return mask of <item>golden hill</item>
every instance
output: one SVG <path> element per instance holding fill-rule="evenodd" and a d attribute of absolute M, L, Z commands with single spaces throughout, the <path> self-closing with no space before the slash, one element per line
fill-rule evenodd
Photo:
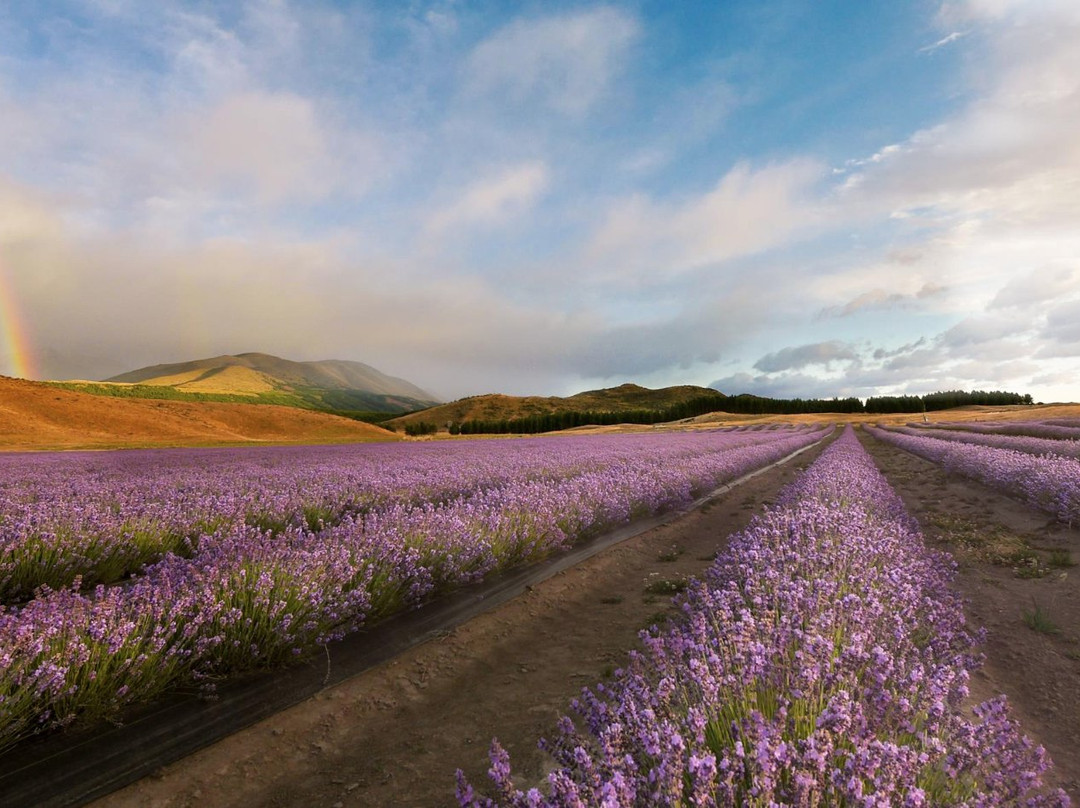
<path fill-rule="evenodd" d="M 0 450 L 111 448 L 145 446 L 214 445 L 270 443 L 332 443 L 398 439 L 395 435 L 380 427 L 324 413 L 283 406 L 110 398 L 69 391 L 43 384 L 0 376 Z"/>
<path fill-rule="evenodd" d="M 158 386 L 169 386 L 184 392 L 232 394 L 237 395 L 254 395 L 273 392 L 281 386 L 273 378 L 260 371 L 240 365 L 227 365 L 216 368 L 189 370 L 169 376 L 162 376 L 143 383 Z M 120 382 L 111 382 L 111 384 L 131 384 Z"/>

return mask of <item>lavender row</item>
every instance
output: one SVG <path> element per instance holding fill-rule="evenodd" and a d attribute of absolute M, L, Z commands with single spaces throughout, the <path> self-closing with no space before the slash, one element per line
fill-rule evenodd
<path fill-rule="evenodd" d="M 1011 496 L 1015 496 L 1069 524 L 1080 521 L 1080 461 L 1072 458 L 1049 455 L 1032 455 L 1023 452 L 968 443 L 954 443 L 917 434 L 913 435 L 899 431 L 868 427 L 870 434 L 940 465 L 947 470 L 973 479 Z"/>
<path fill-rule="evenodd" d="M 1047 424 L 1067 426 L 1076 428 L 1080 428 L 1080 418 L 1060 417 L 1056 417 L 1054 418 L 1047 418 L 1042 422 Z"/>
<path fill-rule="evenodd" d="M 282 664 L 398 610 L 417 605 L 444 589 L 480 579 L 494 571 L 536 559 L 607 526 L 685 503 L 698 493 L 772 462 L 820 438 L 823 434 L 802 432 L 724 451 L 689 451 L 690 442 L 675 440 L 682 453 L 664 451 L 665 442 L 648 442 L 656 457 L 632 457 L 563 479 L 521 479 L 447 502 L 411 507 L 405 504 L 351 516 L 316 531 L 296 524 L 274 533 L 241 523 L 214 534 L 191 560 L 169 554 L 126 587 L 97 587 L 91 592 L 45 590 L 23 608 L 0 608 L 0 748 L 76 720 L 115 717 L 126 706 L 182 684 L 211 682 L 240 670 Z M 594 441 L 594 449 L 601 457 L 611 441 Z M 711 436 L 696 436 L 701 445 L 717 445 Z M 641 451 L 641 441 L 626 442 Z"/>
<path fill-rule="evenodd" d="M 997 421 L 993 422 L 954 422 L 921 424 L 917 422 L 909 423 L 908 426 L 923 429 L 943 429 L 978 433 L 1022 436 L 1055 440 L 1080 440 L 1080 427 L 1043 421 L 1012 421 L 1006 422 Z"/>
<path fill-rule="evenodd" d="M 697 582 L 680 602 L 681 619 L 670 629 L 643 633 L 644 648 L 610 684 L 586 690 L 574 706 L 580 721 L 562 720 L 557 740 L 540 743 L 557 761 L 544 790 L 517 788 L 507 753 L 495 742 L 492 747 L 491 796 L 481 795 L 459 772 L 458 803 L 471 808 L 498 806 L 924 806 L 1069 805 L 1065 793 L 1039 794 L 1040 776 L 1049 766 L 1043 751 L 1021 735 L 1002 696 L 976 707 L 972 719 L 964 708 L 977 637 L 966 627 L 961 603 L 949 588 L 954 566 L 947 556 L 926 549 L 917 527 L 848 429 L 771 509 L 735 537 L 702 582 Z"/>
<path fill-rule="evenodd" d="M 653 435 L 513 441 L 478 441 L 432 444 L 396 444 L 324 447 L 211 450 L 168 450 L 67 455 L 23 455 L 0 458 L 0 604 L 29 600 L 37 586 L 67 588 L 78 579 L 84 588 L 120 580 L 169 553 L 192 557 L 211 536 L 245 525 L 276 533 L 294 526 L 314 530 L 382 509 L 443 503 L 526 480 L 554 480 L 634 462 L 644 454 L 663 462 L 775 440 L 792 432 L 761 434 L 718 433 L 662 437 Z"/>
<path fill-rule="evenodd" d="M 953 442 L 970 444 L 1014 451 L 1035 455 L 1054 455 L 1065 457 L 1080 458 L 1080 441 L 1051 439 L 1013 435 L 1008 435 L 938 428 L 912 427 L 889 427 L 888 431 L 903 434 Z"/>

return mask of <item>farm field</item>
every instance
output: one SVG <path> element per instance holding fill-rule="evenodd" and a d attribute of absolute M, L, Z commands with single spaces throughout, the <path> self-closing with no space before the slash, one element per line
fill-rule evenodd
<path fill-rule="evenodd" d="M 7 748 L 48 729 L 100 719 L 121 719 L 124 709 L 176 688 L 204 687 L 228 676 L 282 663 L 450 588 L 479 580 L 490 573 L 537 559 L 632 518 L 684 505 L 698 495 L 820 440 L 824 430 L 778 428 L 662 436 L 658 435 L 343 447 L 7 456 L 2 496 L 4 552 L 0 581 L 5 607 L 0 613 L 0 640 L 5 651 L 0 708 L 0 743 Z"/>
<path fill-rule="evenodd" d="M 539 780 L 548 760 L 536 748 L 537 737 L 549 731 L 582 687 L 609 676 L 636 643 L 638 632 L 671 613 L 671 597 L 657 581 L 681 581 L 706 571 L 727 535 L 740 528 L 822 451 L 817 445 L 791 462 L 767 471 L 670 524 L 624 542 L 533 587 L 532 591 L 472 620 L 442 638 L 407 651 L 394 661 L 351 679 L 317 697 L 232 736 L 94 804 L 95 808 L 208 806 L 216 807 L 316 805 L 377 806 L 402 805 L 453 806 L 454 770 L 459 767 L 477 781 L 487 775 L 487 746 L 496 734 L 526 772 Z"/>
<path fill-rule="evenodd" d="M 359 805 L 454 804 L 444 784 L 457 766 L 480 788 L 486 780 L 486 746 L 495 735 L 511 755 L 515 773 L 526 785 L 539 782 L 547 759 L 534 748 L 538 736 L 555 737 L 555 721 L 582 686 L 605 680 L 633 646 L 636 631 L 655 618 L 658 596 L 644 591 L 651 577 L 701 573 L 730 532 L 741 528 L 762 503 L 774 499 L 781 479 L 791 479 L 792 467 L 774 470 L 724 496 L 709 509 L 627 543 L 536 587 L 529 595 L 470 622 L 438 643 L 432 643 L 190 758 L 103 801 L 101 805 L 288 805 L 297 803 Z M 958 555 L 961 573 L 954 584 L 969 601 L 968 618 L 988 627 L 987 662 L 971 682 L 975 702 L 1005 692 L 1025 731 L 1046 746 L 1056 763 L 1047 780 L 1076 796 L 1080 768 L 1075 754 L 1077 718 L 1071 697 L 1078 683 L 1075 581 L 1043 562 L 1038 578 L 1008 560 L 1054 559 L 1054 550 L 1079 549 L 1079 535 L 1022 504 L 875 440 L 863 439 L 932 542 Z M 1036 602 L 1057 622 L 1058 634 L 1034 630 L 1023 621 Z M 970 546 L 988 531 L 1006 548 Z M 684 551 L 670 561 L 672 543 Z"/>

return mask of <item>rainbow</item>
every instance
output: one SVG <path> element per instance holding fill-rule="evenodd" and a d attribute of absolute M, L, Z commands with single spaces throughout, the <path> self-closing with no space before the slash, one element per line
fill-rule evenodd
<path fill-rule="evenodd" d="M 0 373 L 27 379 L 35 377 L 35 369 L 27 329 L 16 302 L 15 296 L 11 285 L 7 280 L 2 266 L 0 266 Z"/>

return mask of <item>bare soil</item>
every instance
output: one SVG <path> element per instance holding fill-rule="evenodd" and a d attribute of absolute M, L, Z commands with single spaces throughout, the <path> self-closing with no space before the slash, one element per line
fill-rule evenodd
<path fill-rule="evenodd" d="M 474 619 L 440 639 L 414 648 L 387 664 L 360 675 L 270 719 L 234 735 L 94 804 L 98 808 L 207 806 L 454 806 L 455 770 L 460 767 L 478 785 L 486 783 L 489 743 L 496 736 L 511 754 L 516 772 L 538 783 L 550 760 L 536 748 L 541 736 L 554 737 L 558 716 L 569 713 L 571 700 L 624 664 L 629 650 L 640 646 L 638 632 L 666 618 L 672 595 L 660 593 L 704 571 L 725 542 L 821 451 L 816 447 L 786 464 L 753 478 L 676 521 L 623 542 L 539 584 L 528 593 Z"/>
<path fill-rule="evenodd" d="M 0 377 L 0 451 L 34 450 L 269 443 L 290 443 L 305 444 L 398 439 L 394 434 L 382 428 L 338 416 L 283 406 L 205 402 L 190 402 L 104 397 L 69 391 L 29 381 Z"/>

